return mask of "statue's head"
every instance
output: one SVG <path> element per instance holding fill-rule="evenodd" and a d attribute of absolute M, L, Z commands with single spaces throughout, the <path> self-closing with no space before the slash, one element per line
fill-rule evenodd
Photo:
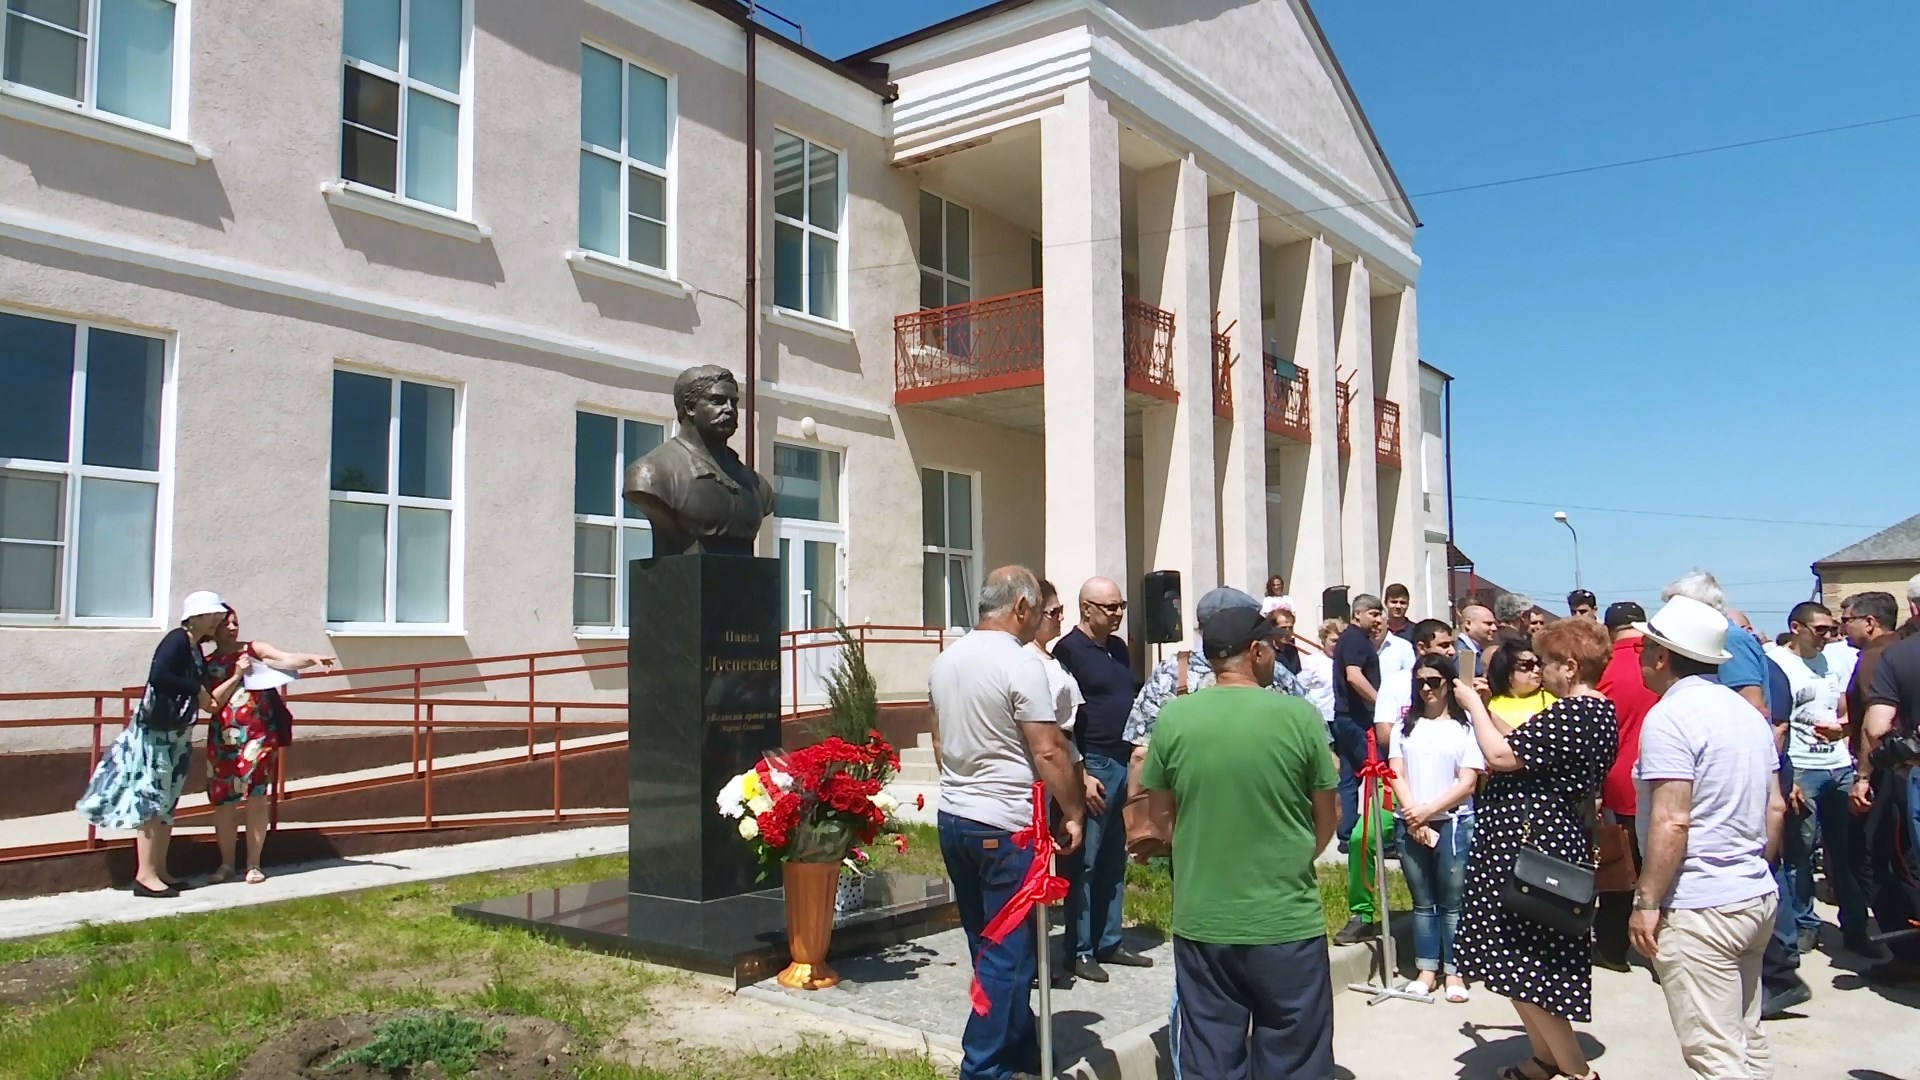
<path fill-rule="evenodd" d="M 723 442 L 731 438 L 738 428 L 739 386 L 732 372 L 721 366 L 704 365 L 687 369 L 676 378 L 673 393 L 677 417 L 683 426 L 691 426 L 704 437 Z"/>

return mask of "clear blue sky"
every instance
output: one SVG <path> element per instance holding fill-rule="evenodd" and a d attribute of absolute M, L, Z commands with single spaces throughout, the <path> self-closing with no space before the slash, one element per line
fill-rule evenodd
<path fill-rule="evenodd" d="M 1485 574 L 1556 609 L 1572 581 L 1570 537 L 1549 515 L 1563 504 L 1580 530 L 1584 583 L 1602 598 L 1656 601 L 1659 585 L 1696 564 L 1713 569 L 1762 628 L 1783 629 L 1785 609 L 1808 594 L 1810 561 L 1920 510 L 1920 470 L 1901 423 L 1920 387 L 1915 318 L 1920 302 L 1920 120 L 1579 176 L 1456 194 L 1422 192 L 1920 112 L 1920 4 L 1882 0 L 1834 5 L 1772 0 L 1725 4 L 1322 1 L 1315 9 L 1425 227 L 1418 234 L 1422 355 L 1454 376 L 1456 539 Z M 967 0 L 774 0 L 773 8 L 801 22 L 813 47 L 837 56 L 979 5 Z M 1578 506 L 1850 524 L 1832 527 L 1723 522 L 1578 510 Z M 1489 497 L 1545 503 L 1527 507 L 1480 501 Z"/>

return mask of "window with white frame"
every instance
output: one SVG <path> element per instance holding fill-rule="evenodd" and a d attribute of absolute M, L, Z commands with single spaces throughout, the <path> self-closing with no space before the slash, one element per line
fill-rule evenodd
<path fill-rule="evenodd" d="M 0 614 L 14 621 L 117 622 L 154 620 L 158 606 L 156 545 L 162 483 L 161 464 L 167 349 L 161 338 L 90 325 L 0 312 L 6 392 L 0 395 Z"/>
<path fill-rule="evenodd" d="M 973 626 L 975 610 L 975 570 L 977 547 L 975 523 L 975 476 L 969 473 L 922 468 L 923 545 L 923 617 L 927 626 L 964 629 Z"/>
<path fill-rule="evenodd" d="M 842 322 L 842 229 L 844 196 L 842 158 L 837 151 L 777 129 L 774 138 L 774 306 L 835 322 Z"/>
<path fill-rule="evenodd" d="M 177 129 L 183 88 L 177 65 L 184 60 L 185 49 L 176 49 L 176 38 L 184 27 L 184 4 L 167 0 L 6 0 L 4 18 L 0 23 L 0 74 L 8 91 L 31 97 L 51 97 L 55 103 L 87 112 L 110 115 L 169 132 Z"/>
<path fill-rule="evenodd" d="M 923 310 L 964 303 L 971 299 L 970 216 L 968 209 L 925 191 L 920 196 L 920 302 Z"/>
<path fill-rule="evenodd" d="M 653 550 L 650 522 L 622 497 L 624 469 L 663 442 L 664 425 L 577 410 L 575 465 L 574 625 L 579 632 L 616 632 L 627 627 L 628 569 L 631 560 L 651 557 Z"/>
<path fill-rule="evenodd" d="M 465 209 L 464 112 L 467 106 L 467 64 L 468 13 L 465 0 L 344 0 L 343 78 L 340 176 L 348 182 L 457 212 Z"/>
<path fill-rule="evenodd" d="M 333 384 L 327 621 L 340 627 L 408 625 L 450 627 L 455 623 L 456 547 L 458 499 L 456 432 L 459 423 L 457 391 L 452 387 L 346 370 L 335 370 Z"/>
<path fill-rule="evenodd" d="M 672 126 L 670 84 L 667 77 L 585 44 L 581 50 L 580 243 L 583 248 L 661 271 L 671 272 L 670 195 L 668 165 Z"/>
<path fill-rule="evenodd" d="M 833 523 L 840 523 L 839 489 L 841 456 L 837 451 L 776 442 L 774 476 L 775 500 L 774 516 L 785 519 Z"/>

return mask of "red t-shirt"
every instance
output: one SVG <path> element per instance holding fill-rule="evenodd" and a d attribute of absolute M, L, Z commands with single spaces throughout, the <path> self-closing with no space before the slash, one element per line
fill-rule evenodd
<path fill-rule="evenodd" d="M 1637 814 L 1637 802 L 1633 773 L 1638 757 L 1642 722 L 1660 698 L 1645 686 L 1640 668 L 1643 639 L 1637 637 L 1613 642 L 1611 660 L 1595 688 L 1614 704 L 1618 735 L 1618 754 L 1602 785 L 1603 808 L 1624 816 Z"/>

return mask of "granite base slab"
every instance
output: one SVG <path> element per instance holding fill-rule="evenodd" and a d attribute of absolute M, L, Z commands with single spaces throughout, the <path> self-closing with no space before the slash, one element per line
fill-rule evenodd
<path fill-rule="evenodd" d="M 731 979 L 738 988 L 772 976 L 789 963 L 783 890 L 776 888 L 702 903 L 629 892 L 626 878 L 522 893 L 454 907 L 454 916 L 492 925 L 513 926 L 587 948 Z M 855 956 L 956 927 L 959 919 L 948 882 L 944 878 L 877 872 L 866 879 L 865 905 L 860 911 L 836 918 L 829 959 Z"/>

